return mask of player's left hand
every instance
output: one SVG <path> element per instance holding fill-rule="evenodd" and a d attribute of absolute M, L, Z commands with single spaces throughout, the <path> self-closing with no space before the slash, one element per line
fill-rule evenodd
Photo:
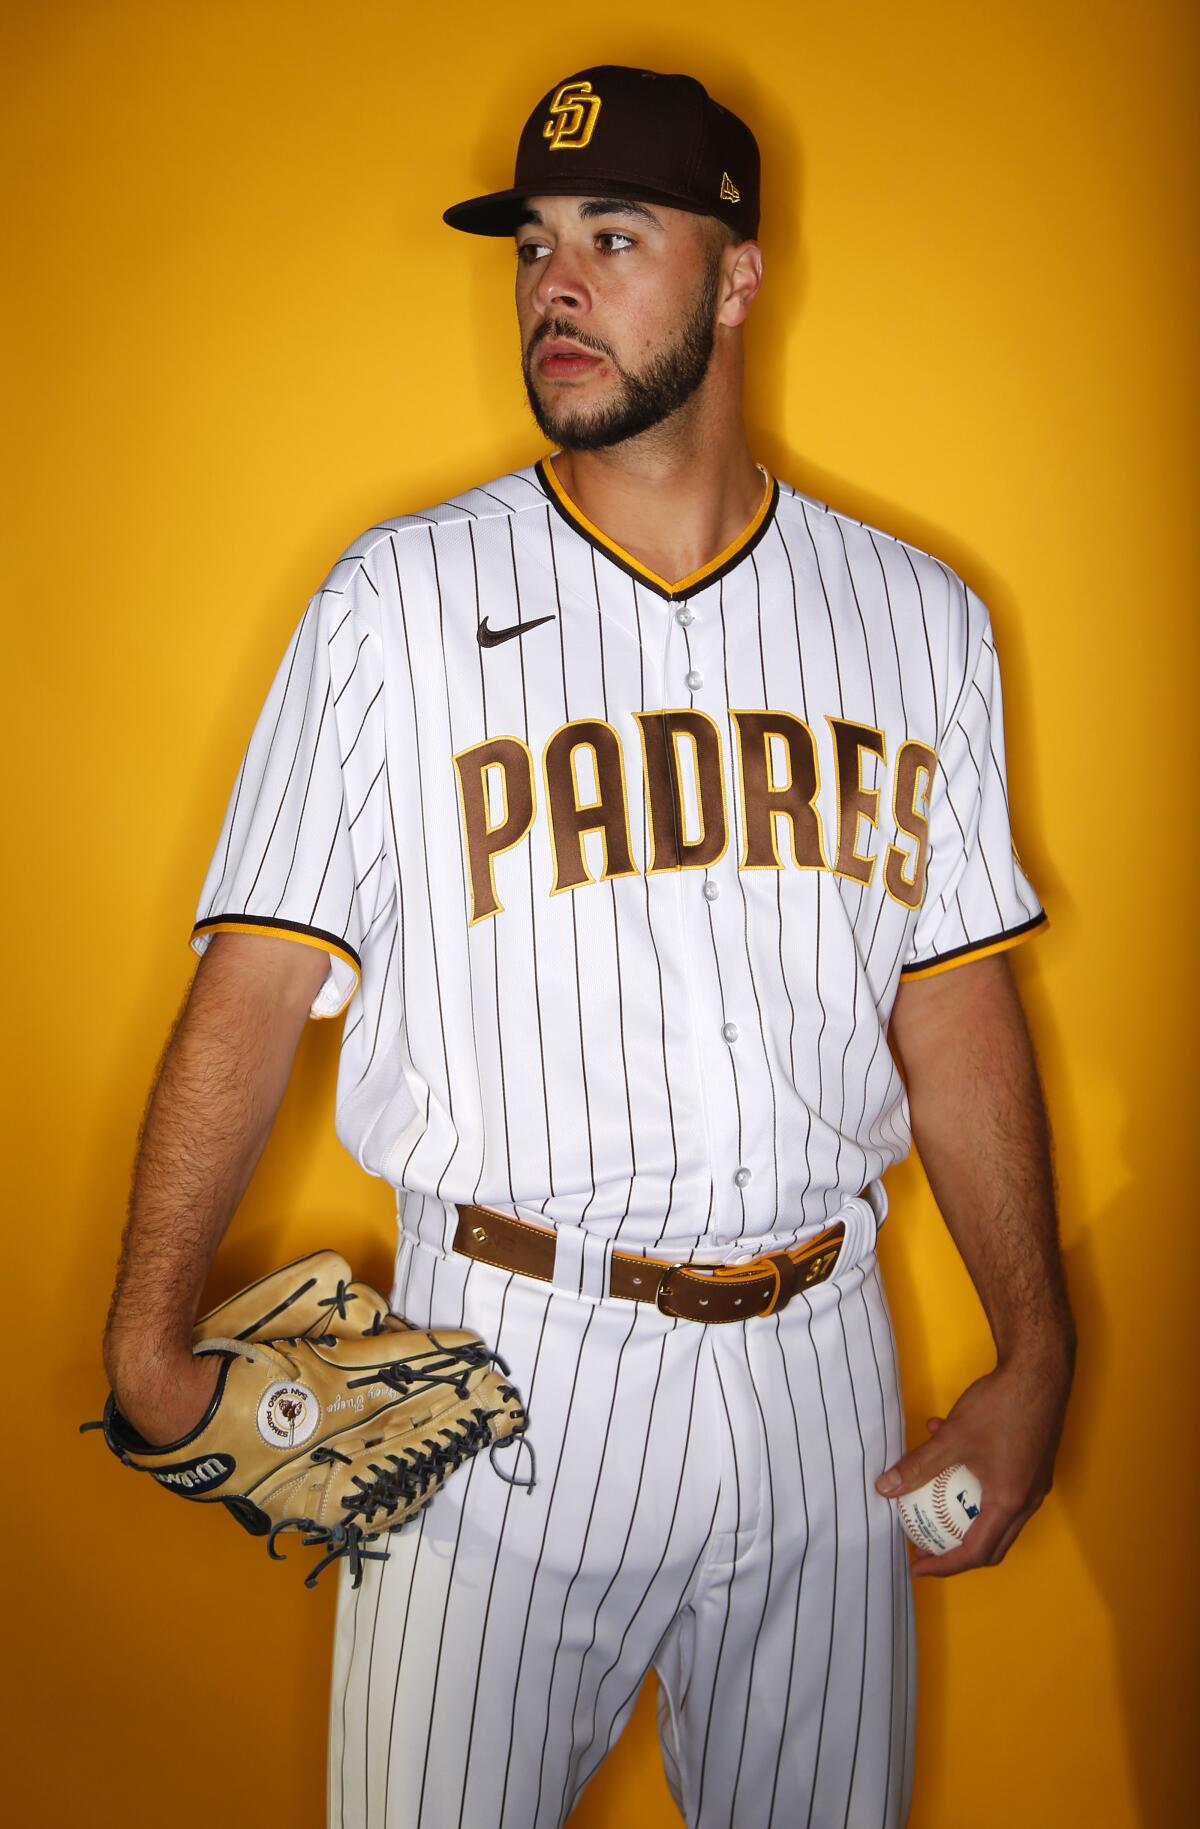
<path fill-rule="evenodd" d="M 998 1564 L 1050 1489 L 1071 1379 L 1070 1358 L 1043 1354 L 1007 1361 L 969 1386 L 945 1418 L 929 1417 L 930 1439 L 902 1457 L 876 1481 L 876 1490 L 891 1499 L 922 1486 L 948 1466 L 964 1462 L 981 1482 L 983 1507 L 961 1546 L 943 1555 L 920 1555 L 911 1563 L 912 1574 L 945 1577 L 974 1568 Z"/>

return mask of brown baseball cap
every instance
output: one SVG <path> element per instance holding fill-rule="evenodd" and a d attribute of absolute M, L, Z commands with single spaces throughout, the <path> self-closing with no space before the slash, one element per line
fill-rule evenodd
<path fill-rule="evenodd" d="M 520 136 L 513 187 L 458 203 L 444 212 L 446 224 L 466 232 L 492 236 L 510 235 L 520 221 L 527 198 L 538 195 L 573 195 L 627 198 L 716 217 L 745 240 L 758 234 L 760 161 L 756 139 L 744 122 L 712 99 L 696 78 L 617 66 L 601 66 L 579 72 L 554 86 L 532 111 Z"/>

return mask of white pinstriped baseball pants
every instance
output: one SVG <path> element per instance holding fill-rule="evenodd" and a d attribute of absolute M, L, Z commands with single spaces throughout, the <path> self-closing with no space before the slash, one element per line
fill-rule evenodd
<path fill-rule="evenodd" d="M 591 1299 L 404 1241 L 398 1264 L 397 1301 L 414 1325 L 469 1325 L 502 1353 L 527 1404 L 539 1478 L 532 1493 L 502 1481 L 478 1455 L 411 1524 L 388 1539 L 389 1560 L 369 1563 L 357 1592 L 342 1577 L 331 1692 L 329 1829 L 546 1829 L 562 1823 L 622 1729 L 650 1666 L 658 1671 L 660 1736 L 667 1781 L 691 1829 L 890 1829 L 907 1818 L 913 1734 L 913 1629 L 907 1558 L 892 1506 L 874 1493 L 873 1480 L 902 1448 L 902 1426 L 893 1336 L 870 1237 L 859 1227 L 832 1279 L 772 1317 L 713 1327 L 665 1319 L 650 1305 Z"/>

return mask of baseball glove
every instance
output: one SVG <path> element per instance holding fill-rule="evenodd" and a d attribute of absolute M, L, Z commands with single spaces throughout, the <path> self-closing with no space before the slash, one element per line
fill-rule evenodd
<path fill-rule="evenodd" d="M 453 1471 L 486 1446 L 497 1472 L 514 1484 L 533 1485 L 496 1467 L 495 1448 L 523 1436 L 527 1417 L 502 1361 L 476 1334 L 464 1329 L 413 1330 L 367 1285 L 354 1281 L 345 1260 L 329 1250 L 305 1257 L 248 1287 L 196 1323 L 193 1351 L 221 1356 L 216 1390 L 206 1415 L 190 1434 L 166 1446 L 150 1445 L 122 1415 L 110 1393 L 101 1421 L 83 1427 L 102 1429 L 110 1449 L 129 1467 L 149 1473 L 167 1490 L 192 1501 L 222 1503 L 252 1535 L 265 1536 L 270 1556 L 281 1559 L 275 1543 L 283 1532 L 300 1531 L 305 1544 L 324 1546 L 326 1553 L 305 1580 L 310 1588 L 328 1564 L 346 1556 L 357 1588 L 365 1559 L 386 1560 L 387 1549 L 366 1547 L 419 1512 Z"/>

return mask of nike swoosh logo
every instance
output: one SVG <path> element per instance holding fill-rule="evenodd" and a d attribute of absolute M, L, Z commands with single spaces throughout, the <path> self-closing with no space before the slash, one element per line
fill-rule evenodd
<path fill-rule="evenodd" d="M 540 618 L 519 622 L 501 629 L 490 629 L 487 616 L 478 624 L 477 635 L 479 645 L 483 648 L 488 648 L 522 635 L 528 631 L 556 619 L 552 614 Z"/>

